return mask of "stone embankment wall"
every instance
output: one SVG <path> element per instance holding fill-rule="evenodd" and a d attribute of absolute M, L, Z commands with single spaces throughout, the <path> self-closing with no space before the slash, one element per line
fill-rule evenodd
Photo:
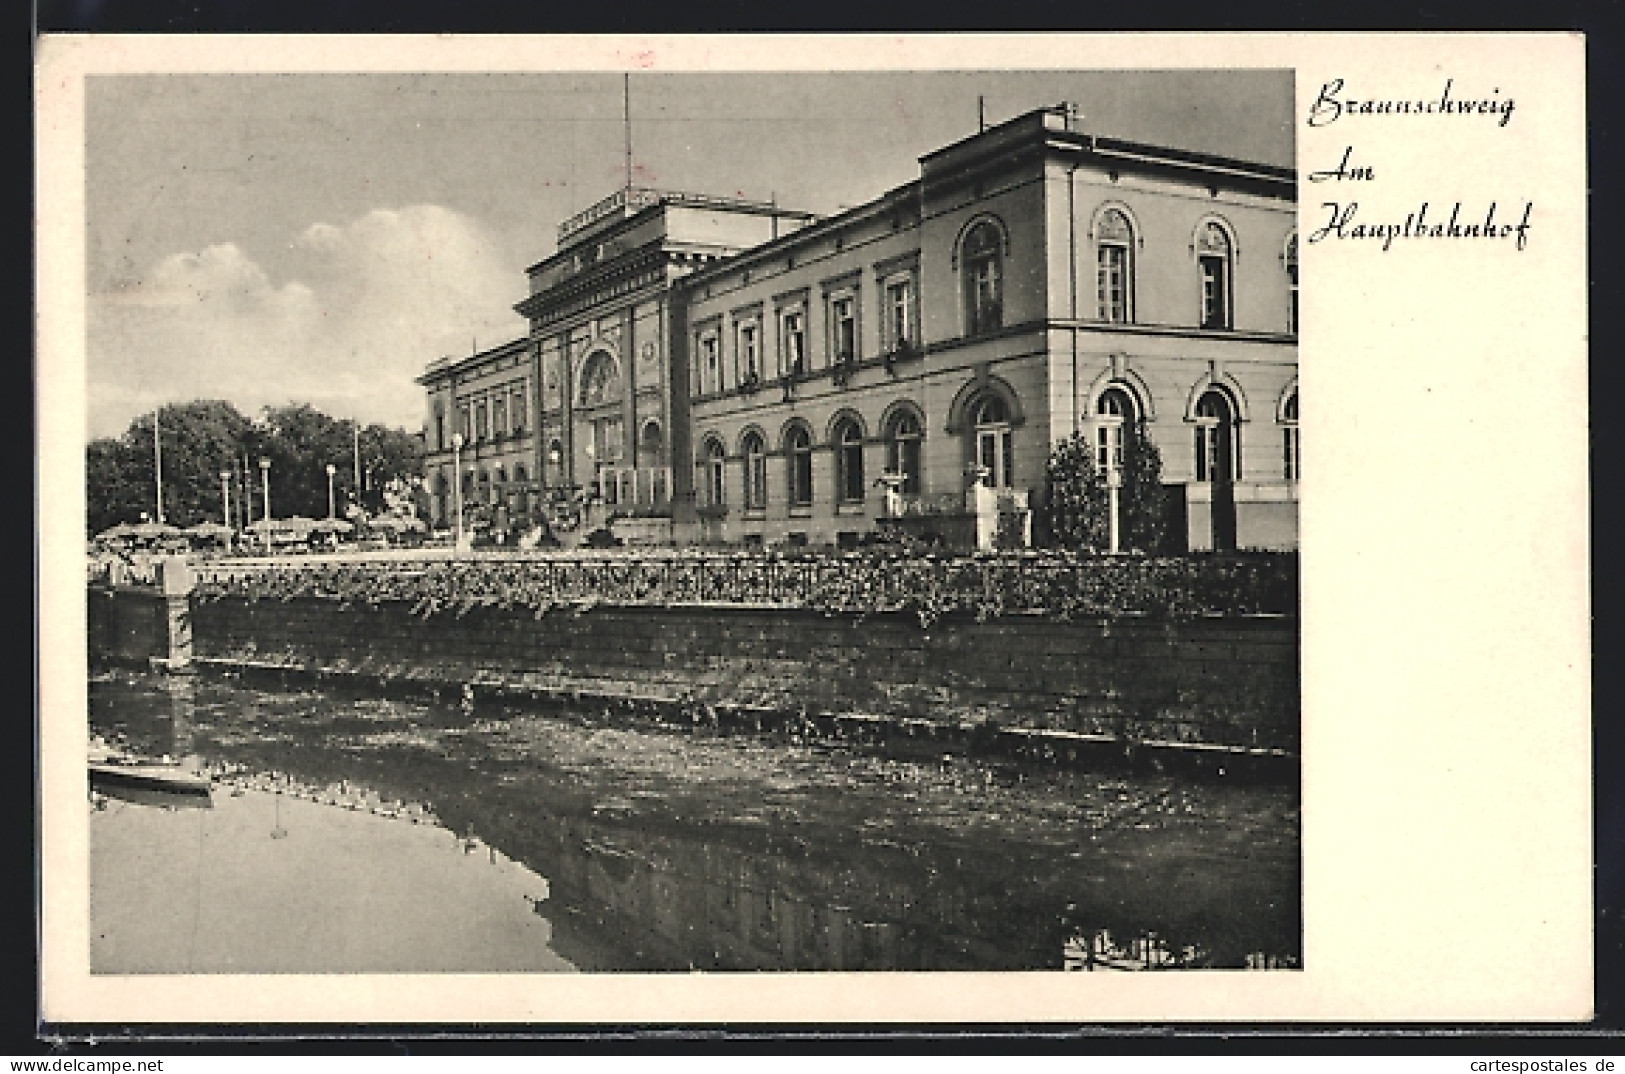
<path fill-rule="evenodd" d="M 555 609 L 537 618 L 530 610 L 483 607 L 419 618 L 404 604 L 346 604 L 324 599 L 200 601 L 193 597 L 189 620 L 195 659 L 209 665 L 282 668 L 389 684 L 474 688 L 479 693 L 597 699 L 774 714 L 849 715 L 974 728 L 1019 728 L 1134 742 L 1152 741 L 1296 753 L 1299 739 L 1298 621 L 1281 617 L 1220 617 L 1167 621 L 1138 618 L 1073 620 L 1012 615 L 985 622 L 950 615 L 925 628 L 910 614 L 830 615 L 794 609 L 729 606 Z M 164 655 L 167 635 L 163 596 L 136 590 L 91 591 L 92 652 L 133 661 Z"/>

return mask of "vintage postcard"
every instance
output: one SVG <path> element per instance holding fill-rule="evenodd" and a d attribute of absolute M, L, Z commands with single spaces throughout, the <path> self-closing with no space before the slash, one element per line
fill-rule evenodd
<path fill-rule="evenodd" d="M 42 1011 L 47 1023 L 973 1023 L 1586 1021 L 1592 1004 L 1584 40 L 1577 35 L 1257 35 L 664 38 L 46 37 L 38 56 L 41 483 L 41 536 Z"/>

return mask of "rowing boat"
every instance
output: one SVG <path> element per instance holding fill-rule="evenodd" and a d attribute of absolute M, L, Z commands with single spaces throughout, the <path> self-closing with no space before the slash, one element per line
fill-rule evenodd
<path fill-rule="evenodd" d="M 209 795 L 212 785 L 208 778 L 177 764 L 109 759 L 89 762 L 89 774 L 92 785 L 135 787 L 191 795 Z"/>

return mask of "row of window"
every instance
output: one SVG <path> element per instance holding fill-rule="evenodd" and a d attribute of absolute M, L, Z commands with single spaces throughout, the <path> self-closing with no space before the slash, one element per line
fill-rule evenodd
<path fill-rule="evenodd" d="M 1135 320 L 1134 295 L 1136 238 L 1133 225 L 1124 211 L 1109 207 L 1098 218 L 1095 228 L 1097 268 L 1097 313 L 1100 320 L 1110 323 L 1131 323 Z M 1234 242 L 1225 227 L 1216 221 L 1207 221 L 1197 235 L 1196 258 L 1200 287 L 1199 325 L 1204 328 L 1225 329 L 1234 327 L 1233 279 L 1234 275 Z M 1289 236 L 1282 255 L 1289 289 L 1288 331 L 1298 332 L 1298 280 L 1297 237 L 1295 232 Z"/>
<path fill-rule="evenodd" d="M 902 493 L 918 493 L 921 488 L 921 442 L 924 434 L 919 415 L 904 408 L 889 421 L 883 435 L 887 471 L 897 477 Z M 865 498 L 864 433 L 856 418 L 844 417 L 832 428 L 837 502 L 860 504 Z M 814 501 L 813 435 L 806 423 L 796 420 L 788 424 L 780 440 L 789 502 L 792 508 L 809 508 Z M 741 439 L 740 454 L 743 461 L 743 507 L 748 511 L 765 510 L 767 501 L 769 447 L 761 430 L 749 429 Z M 705 439 L 701 449 L 699 494 L 703 505 L 722 508 L 728 501 L 726 489 L 726 447 L 714 436 Z"/>
<path fill-rule="evenodd" d="M 1234 406 L 1223 392 L 1212 388 L 1197 401 L 1194 426 L 1195 480 L 1203 483 L 1241 480 L 1242 470 Z M 1014 485 L 1013 432 L 1007 405 L 1002 397 L 989 393 L 970 407 L 975 461 L 993 488 Z M 1095 414 L 1096 460 L 1101 470 L 1122 469 L 1132 448 L 1128 433 L 1137 419 L 1137 409 L 1128 390 L 1113 385 L 1099 395 Z M 887 473 L 896 476 L 900 493 L 916 494 L 922 491 L 921 471 L 922 421 L 917 412 L 902 408 L 882 431 Z M 842 417 L 832 428 L 830 445 L 834 453 L 837 503 L 860 503 L 865 499 L 864 434 L 856 418 Z M 811 429 L 797 418 L 786 425 L 778 454 L 783 457 L 788 501 L 793 508 L 811 507 L 814 499 L 812 455 L 815 443 Z M 743 507 L 748 511 L 766 509 L 769 449 L 764 433 L 752 427 L 741 438 L 739 456 L 743 461 Z M 713 434 L 701 444 L 699 492 L 702 504 L 719 509 L 728 503 L 725 444 Z M 1282 406 L 1282 477 L 1292 482 L 1300 479 L 1297 394 L 1291 394 Z"/>
<path fill-rule="evenodd" d="M 465 501 L 473 503 L 483 502 L 496 503 L 509 482 L 508 470 L 500 465 L 493 470 L 481 468 L 465 471 L 462 476 L 462 495 Z M 522 463 L 516 463 L 512 473 L 512 483 L 523 484 L 529 480 L 527 467 Z M 443 472 L 435 481 L 435 495 L 449 494 L 449 482 Z"/>
<path fill-rule="evenodd" d="M 780 304 L 776 309 L 775 364 L 770 373 L 766 368 L 760 313 L 733 319 L 730 356 L 724 355 L 724 334 L 718 325 L 698 332 L 696 383 L 699 394 L 711 394 L 729 387 L 756 383 L 770 376 L 795 375 L 808 370 L 806 303 L 802 300 Z M 988 216 L 966 230 L 956 256 L 961 278 L 965 336 L 980 336 L 1003 328 L 1006 234 L 998 220 Z M 1136 236 L 1133 224 L 1123 210 L 1108 207 L 1096 222 L 1098 319 L 1110 323 L 1134 322 Z M 1198 233 L 1196 257 L 1200 295 L 1199 326 L 1211 329 L 1234 328 L 1234 242 L 1228 230 L 1217 221 L 1207 221 Z M 910 270 L 880 280 L 882 351 L 917 342 L 917 290 L 915 274 Z M 826 289 L 823 357 L 831 364 L 858 358 L 860 294 L 855 286 Z M 1297 236 L 1292 234 L 1282 255 L 1289 288 L 1288 331 L 1298 331 L 1298 283 Z M 733 362 L 731 377 L 724 370 L 729 356 Z"/>
<path fill-rule="evenodd" d="M 475 443 L 489 439 L 522 434 L 528 425 L 526 381 L 521 380 L 488 392 L 476 398 L 463 400 L 458 407 L 457 428 L 465 443 Z M 446 450 L 451 446 L 443 408 L 437 404 L 434 414 L 436 450 Z"/>
<path fill-rule="evenodd" d="M 773 340 L 764 340 L 765 322 L 759 309 L 731 316 L 731 331 L 724 332 L 720 320 L 696 331 L 694 382 L 696 394 L 708 395 L 731 388 L 757 385 L 768 379 L 797 376 L 822 367 L 854 362 L 861 358 L 860 307 L 862 290 L 857 279 L 824 287 L 823 299 L 824 334 L 821 349 L 809 349 L 808 302 L 805 290 L 776 300 L 772 317 Z M 917 344 L 917 287 L 913 268 L 882 275 L 876 282 L 881 309 L 880 344 L 883 353 Z"/>

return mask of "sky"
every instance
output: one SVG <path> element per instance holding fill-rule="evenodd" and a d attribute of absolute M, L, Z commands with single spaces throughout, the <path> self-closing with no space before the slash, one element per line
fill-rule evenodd
<path fill-rule="evenodd" d="M 266 406 L 306 401 L 337 417 L 420 428 L 425 404 L 414 378 L 434 358 L 498 345 L 526 332 L 512 306 L 526 294 L 525 268 L 554 252 L 557 223 L 618 189 L 625 175 L 621 74 L 495 74 L 117 75 L 86 80 L 87 436 L 118 435 L 136 416 L 164 403 L 222 397 L 252 416 Z M 1282 165 L 1294 164 L 1292 73 L 1226 70 L 1166 72 L 634 73 L 629 87 L 636 184 L 762 199 L 826 215 L 916 177 L 918 156 L 976 132 L 979 95 L 990 125 L 1044 105 L 1076 101 L 1089 132 Z"/>

